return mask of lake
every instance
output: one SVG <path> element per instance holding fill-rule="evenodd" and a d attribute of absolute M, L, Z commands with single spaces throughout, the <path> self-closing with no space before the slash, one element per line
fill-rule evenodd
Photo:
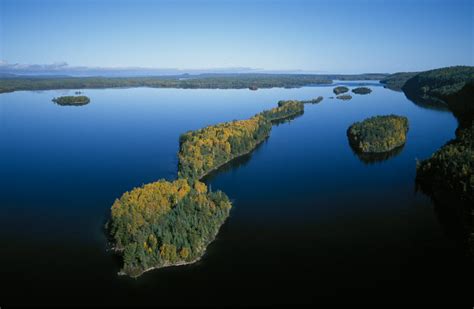
<path fill-rule="evenodd" d="M 453 137 L 458 122 L 447 110 L 419 106 L 408 100 L 404 94 L 383 88 L 378 82 L 366 81 L 373 92 L 368 95 L 354 95 L 351 101 L 331 99 L 333 85 L 293 89 L 219 90 L 152 89 L 148 88 L 82 90 L 92 103 L 81 107 L 55 105 L 50 99 L 75 91 L 22 91 L 0 95 L 0 275 L 3 287 L 0 292 L 0 304 L 244 304 L 332 302 L 438 302 L 472 301 L 472 264 L 437 213 L 429 197 L 415 190 L 416 159 L 426 158 Z M 108 250 L 104 227 L 113 201 L 131 188 L 163 178 L 176 179 L 178 140 L 180 133 L 225 121 L 247 118 L 286 99 L 310 99 L 321 95 L 325 99 L 318 105 L 305 104 L 305 114 L 292 121 L 274 126 L 270 137 L 253 152 L 228 164 L 204 179 L 214 190 L 223 190 L 234 203 L 229 218 L 201 261 L 192 265 L 155 270 L 135 279 L 116 275 L 122 265 L 120 259 Z M 352 123 L 374 115 L 392 113 L 408 117 L 410 128 L 405 147 L 386 160 L 363 160 L 351 150 L 345 132 Z M 335 85 L 357 86 L 362 82 L 336 82 Z"/>

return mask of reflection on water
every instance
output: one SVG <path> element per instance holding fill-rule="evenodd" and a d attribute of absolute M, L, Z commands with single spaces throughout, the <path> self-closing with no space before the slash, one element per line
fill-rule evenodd
<path fill-rule="evenodd" d="M 425 99 L 420 97 L 411 96 L 405 93 L 406 98 L 416 105 L 423 108 L 428 109 L 439 111 L 450 112 L 448 105 L 444 102 L 440 100 L 429 99 Z"/>
<path fill-rule="evenodd" d="M 227 172 L 229 171 L 236 170 L 247 165 L 251 160 L 252 156 L 257 153 L 268 140 L 268 137 L 256 146 L 253 150 L 248 153 L 238 157 L 212 171 L 204 177 L 203 176 L 202 181 L 206 183 L 210 183 L 213 179 L 221 173 Z"/>
<path fill-rule="evenodd" d="M 416 189 L 430 196 L 434 206 L 434 211 L 438 220 L 444 231 L 445 235 L 453 241 L 462 252 L 464 252 L 467 257 L 474 258 L 474 207 L 467 202 L 461 199 L 454 193 L 439 189 L 435 192 L 428 192 L 424 191 L 422 185 L 418 184 Z"/>
<path fill-rule="evenodd" d="M 304 113 L 304 111 L 301 111 L 301 112 L 291 116 L 287 117 L 286 118 L 273 121 L 272 120 L 272 125 L 275 126 L 282 125 L 280 124 L 288 123 L 303 115 Z"/>
<path fill-rule="evenodd" d="M 65 104 L 60 103 L 52 101 L 55 105 L 67 107 L 71 106 L 76 107 L 80 107 L 88 104 L 91 102 L 81 103 Z"/>
<path fill-rule="evenodd" d="M 349 144 L 354 154 L 358 157 L 360 161 L 368 165 L 377 163 L 385 161 L 400 154 L 403 150 L 405 145 L 400 146 L 389 151 L 380 153 L 365 153 L 358 150 L 353 146 L 351 142 L 349 142 Z"/>

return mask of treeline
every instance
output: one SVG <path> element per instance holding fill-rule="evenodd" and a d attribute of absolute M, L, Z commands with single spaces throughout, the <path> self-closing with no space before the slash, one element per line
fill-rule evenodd
<path fill-rule="evenodd" d="M 321 84 L 331 84 L 333 79 L 367 80 L 366 79 L 378 80 L 388 75 L 382 74 L 338 75 L 294 74 L 209 74 L 193 75 L 183 74 L 185 75 L 142 77 L 29 77 L 24 76 L 10 77 L 4 77 L 0 79 L 0 93 L 21 90 L 40 90 L 63 89 L 105 88 L 136 87 L 169 88 L 176 88 L 195 89 L 199 88 L 210 89 L 243 89 L 247 88 L 251 89 L 281 87 L 287 88 L 291 88 Z"/>
<path fill-rule="evenodd" d="M 347 132 L 350 144 L 357 150 L 366 153 L 378 153 L 390 151 L 401 146 L 405 143 L 408 130 L 408 119 L 405 117 L 393 115 L 389 115 L 385 116 L 377 116 L 366 119 L 361 122 L 357 122 L 350 126 Z"/>
<path fill-rule="evenodd" d="M 204 252 L 207 245 L 213 240 L 219 229 L 229 214 L 231 204 L 227 196 L 222 191 L 210 192 L 205 184 L 195 180 L 179 179 L 173 182 L 162 180 L 136 188 L 123 194 L 121 198 L 116 200 L 112 207 L 109 228 L 117 250 L 122 252 L 124 264 L 122 272 L 131 276 L 138 276 L 150 268 L 191 262 L 199 258 Z"/>
<path fill-rule="evenodd" d="M 59 105 L 67 106 L 68 105 L 84 105 L 89 103 L 90 101 L 89 97 L 85 96 L 60 96 L 62 97 L 54 98 L 53 97 L 52 101 Z"/>

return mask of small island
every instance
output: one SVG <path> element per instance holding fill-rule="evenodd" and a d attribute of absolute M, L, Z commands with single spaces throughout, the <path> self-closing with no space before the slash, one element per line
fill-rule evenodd
<path fill-rule="evenodd" d="M 356 94 L 359 94 L 364 95 L 369 94 L 373 91 L 370 88 L 366 87 L 359 87 L 352 89 L 352 92 Z"/>
<path fill-rule="evenodd" d="M 90 101 L 89 97 L 85 96 L 60 96 L 62 97 L 54 98 L 52 100 L 53 102 L 59 105 L 66 106 L 79 106 L 88 104 Z"/>
<path fill-rule="evenodd" d="M 345 95 L 340 95 L 335 98 L 346 101 L 347 100 L 351 100 L 352 98 L 352 96 L 347 94 Z"/>
<path fill-rule="evenodd" d="M 258 87 L 253 85 L 249 87 L 249 90 L 255 91 L 258 90 Z"/>
<path fill-rule="evenodd" d="M 393 115 L 388 115 L 386 116 L 377 116 L 366 119 L 361 122 L 357 122 L 350 126 L 347 132 L 350 144 L 358 151 L 365 153 L 380 153 L 390 151 L 405 144 L 406 139 L 406 135 L 408 131 L 408 120 L 406 117 Z"/>
<path fill-rule="evenodd" d="M 348 92 L 349 90 L 349 88 L 344 86 L 338 86 L 333 89 L 333 92 L 337 95 Z"/>
<path fill-rule="evenodd" d="M 317 96 L 319 97 L 309 100 L 305 100 L 301 101 L 302 103 L 306 104 L 310 103 L 308 104 L 316 104 L 320 103 L 323 99 L 323 97 L 321 96 Z"/>

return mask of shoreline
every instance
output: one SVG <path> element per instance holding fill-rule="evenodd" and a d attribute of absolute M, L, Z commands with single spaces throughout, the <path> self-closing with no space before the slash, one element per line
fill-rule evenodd
<path fill-rule="evenodd" d="M 221 167 L 228 163 L 229 163 L 235 159 L 236 159 L 250 153 L 255 150 L 257 146 L 264 142 L 264 141 L 270 137 L 270 134 L 267 135 L 267 136 L 257 142 L 253 148 L 245 152 L 240 153 L 222 163 L 203 174 L 198 177 L 197 176 L 197 180 L 201 180 L 212 172 L 216 171 L 217 170 Z"/>
<path fill-rule="evenodd" d="M 254 146 L 250 150 L 240 153 L 220 164 L 208 171 L 197 177 L 197 180 L 201 180 L 212 172 L 216 171 L 217 170 L 221 167 L 237 158 L 241 157 L 250 153 L 256 149 L 260 144 L 270 137 L 271 133 L 271 131 L 270 130 L 269 134 L 260 140 L 258 140 Z M 293 117 L 303 115 L 304 111 L 303 112 L 290 115 L 287 115 L 283 117 L 270 120 L 267 120 L 271 123 L 272 127 L 280 121 L 283 121 L 289 119 Z"/>
<path fill-rule="evenodd" d="M 220 230 L 222 226 L 226 222 L 230 215 L 230 210 L 229 214 L 223 222 L 213 237 L 204 247 L 202 254 L 201 254 L 193 260 L 188 262 L 184 261 L 180 261 L 175 263 L 168 263 L 161 265 L 157 266 L 153 266 L 141 271 L 136 275 L 132 275 L 126 272 L 125 273 L 122 268 L 117 274 L 120 276 L 128 276 L 132 278 L 136 279 L 145 273 L 150 271 L 169 267 L 190 265 L 200 261 L 207 252 L 207 248 L 211 243 L 215 241 Z M 255 150 L 257 146 L 264 142 L 264 141 L 270 137 L 271 130 L 268 135 L 256 142 L 255 146 L 246 152 L 242 152 L 210 170 L 205 173 L 198 178 L 196 178 L 200 181 L 211 173 L 217 170 L 224 165 L 240 157 L 250 153 Z M 120 253 L 122 251 L 112 246 L 112 250 L 116 253 Z"/>
<path fill-rule="evenodd" d="M 202 253 L 194 259 L 190 261 L 179 261 L 175 263 L 166 263 L 162 265 L 156 265 L 140 271 L 137 275 L 132 275 L 126 272 L 121 269 L 116 275 L 123 276 L 127 276 L 136 279 L 141 276 L 145 273 L 150 271 L 164 268 L 182 266 L 195 264 L 201 260 L 207 252 L 207 247 L 217 239 L 217 235 L 219 234 L 220 230 L 231 214 L 229 209 L 229 213 L 216 232 L 210 241 L 204 245 L 204 248 Z M 117 253 L 121 251 L 113 249 L 112 250 Z"/>

